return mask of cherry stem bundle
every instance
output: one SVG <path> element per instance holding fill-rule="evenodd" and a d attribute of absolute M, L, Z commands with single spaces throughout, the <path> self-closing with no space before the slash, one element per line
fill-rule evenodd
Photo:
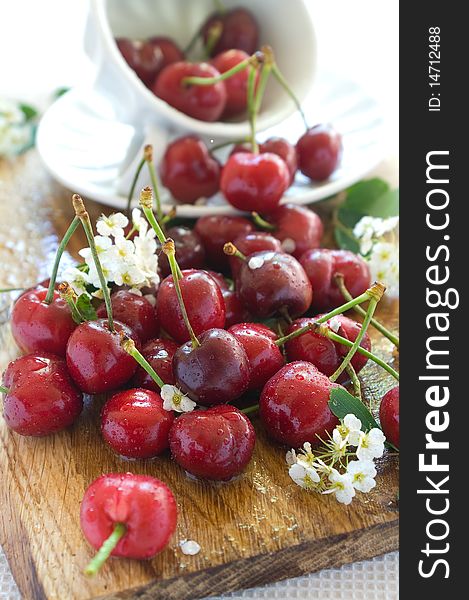
<path fill-rule="evenodd" d="M 116 523 L 110 536 L 105 540 L 92 560 L 89 562 L 84 571 L 85 575 L 90 576 L 96 575 L 97 573 L 109 557 L 122 537 L 126 534 L 126 526 L 122 523 Z"/>
<path fill-rule="evenodd" d="M 135 359 L 135 360 L 150 376 L 160 389 L 165 385 L 163 381 L 150 364 L 145 358 L 139 351 L 136 347 L 134 341 L 126 336 L 122 334 L 121 337 L 121 345 L 125 352 L 126 352 Z"/>
<path fill-rule="evenodd" d="M 62 239 L 57 250 L 47 293 L 44 302 L 49 305 L 53 299 L 58 270 L 61 259 L 64 251 L 70 239 L 77 228 L 80 222 L 79 216 L 75 216 Z"/>

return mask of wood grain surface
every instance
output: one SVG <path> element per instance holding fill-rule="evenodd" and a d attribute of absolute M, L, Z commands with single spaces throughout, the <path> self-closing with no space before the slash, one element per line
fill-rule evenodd
<path fill-rule="evenodd" d="M 258 436 L 253 460 L 241 477 L 229 483 L 210 483 L 189 478 L 168 455 L 150 461 L 125 461 L 115 455 L 100 439 L 98 416 L 104 397 L 87 398 L 85 411 L 72 429 L 47 438 L 25 438 L 10 432 L 0 417 L 0 540 L 24 599 L 79 600 L 92 598 L 193 599 L 265 583 L 375 556 L 398 548 L 398 458 L 387 454 L 379 463 L 376 489 L 366 495 L 358 494 L 350 506 L 339 505 L 331 496 L 310 495 L 290 481 L 285 462 L 285 449 L 268 441 L 255 417 L 254 422 Z M 142 562 L 118 559 L 110 560 L 97 577 L 89 580 L 81 572 L 93 553 L 80 532 L 79 507 L 84 491 L 91 481 L 103 473 L 124 471 L 149 474 L 166 481 L 177 497 L 179 509 L 178 529 L 169 547 L 154 559 Z M 14 161 L 0 160 L 0 287 L 32 284 L 46 276 L 58 239 L 73 218 L 69 192 L 54 183 L 44 171 L 34 151 Z M 375 365 L 368 365 L 361 374 L 366 398 L 375 412 L 382 394 L 393 386 L 393 380 Z M 6 322 L 11 298 L 4 294 L 0 300 L 0 317 L 4 323 L 0 330 L 0 370 L 18 353 Z M 378 314 L 392 329 L 398 329 L 397 303 L 382 302 Z M 373 344 L 378 355 L 397 364 L 391 344 L 372 332 Z M 195 539 L 202 548 L 196 556 L 184 556 L 179 549 L 180 540 Z M 70 250 L 73 256 L 85 243 L 81 233 L 72 239 Z M 86 202 L 92 218 L 109 209 L 92 202 Z M 331 203 L 318 207 L 327 222 Z"/>

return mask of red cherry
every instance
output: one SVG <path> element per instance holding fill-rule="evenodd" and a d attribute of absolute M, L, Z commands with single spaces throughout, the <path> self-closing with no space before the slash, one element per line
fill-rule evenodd
<path fill-rule="evenodd" d="M 232 326 L 228 331 L 241 343 L 248 357 L 250 370 L 250 376 L 249 389 L 255 390 L 262 389 L 266 382 L 284 366 L 285 360 L 279 347 L 274 343 L 277 338 L 276 334 L 265 325 L 257 323 L 241 323 Z"/>
<path fill-rule="evenodd" d="M 42 436 L 57 432 L 71 425 L 81 413 L 83 405 L 82 395 L 72 382 L 63 359 L 51 354 L 29 354 L 10 362 L 3 376 L 3 385 L 10 390 L 4 395 L 3 410 L 3 415 L 8 427 L 17 433 L 27 436 Z"/>
<path fill-rule="evenodd" d="M 293 181 L 298 167 L 296 148 L 286 140 L 280 137 L 271 137 L 261 144 L 260 143 L 259 149 L 261 153 L 272 153 L 278 155 L 286 163 L 290 176 L 290 185 Z"/>
<path fill-rule="evenodd" d="M 243 347 L 233 335 L 222 329 L 210 329 L 199 336 L 199 346 L 194 349 L 191 342 L 187 342 L 176 351 L 173 360 L 173 370 L 177 386 L 194 401 L 205 406 L 227 403 L 240 397 L 246 390 L 249 384 L 249 364 L 247 355 Z"/>
<path fill-rule="evenodd" d="M 170 64 L 184 60 L 184 53 L 178 46 L 175 41 L 170 38 L 163 36 L 154 36 L 147 39 L 147 44 L 157 50 L 160 56 L 160 63 L 158 73 L 165 67 Z"/>
<path fill-rule="evenodd" d="M 247 93 L 249 69 L 246 68 L 225 80 L 225 84 L 227 93 L 227 99 L 223 117 L 230 117 L 238 114 L 246 110 L 247 104 Z M 241 50 L 235 49 L 230 49 L 219 54 L 212 59 L 211 63 L 221 74 L 231 69 L 248 58 L 249 54 Z"/>
<path fill-rule="evenodd" d="M 324 230 L 322 221 L 316 213 L 306 207 L 290 204 L 285 204 L 280 206 L 272 213 L 268 216 L 268 220 L 277 228 L 271 233 L 282 242 L 282 247 L 283 251 L 291 254 L 298 259 L 303 255 L 306 250 L 319 247 Z"/>
<path fill-rule="evenodd" d="M 216 121 L 222 114 L 225 108 L 227 95 L 224 81 L 211 85 L 187 85 L 183 83 L 183 79 L 189 77 L 216 77 L 221 74 L 211 65 L 207 63 L 198 63 L 194 64 L 182 61 L 166 66 L 157 78 L 152 87 L 154 94 L 180 111 L 194 118 L 204 121 Z"/>
<path fill-rule="evenodd" d="M 159 394 L 153 391 L 142 389 L 131 389 L 114 394 L 103 406 L 101 417 L 101 431 L 104 439 L 117 454 L 130 458 L 149 458 L 159 455 L 169 446 L 168 435 L 175 416 L 172 411 L 168 411 L 163 408 L 163 402 Z"/>
<path fill-rule="evenodd" d="M 205 251 L 199 235 L 193 230 L 180 226 L 174 226 L 166 230 L 167 237 L 174 240 L 178 264 L 181 269 L 199 269 L 203 267 L 205 263 Z M 161 251 L 158 261 L 160 271 L 162 278 L 167 277 L 171 273 L 168 260 L 165 254 Z"/>
<path fill-rule="evenodd" d="M 329 178 L 331 174 L 335 171 L 340 161 L 342 153 L 342 138 L 333 128 L 327 125 L 317 125 L 306 132 L 298 141 L 296 146 L 298 159 L 298 166 L 302 173 L 313 181 L 323 181 Z"/>
<path fill-rule="evenodd" d="M 112 552 L 112 555 L 136 559 L 149 559 L 165 548 L 176 528 L 177 518 L 177 505 L 171 490 L 162 482 L 150 476 L 127 474 L 103 474 L 87 488 L 82 501 L 80 512 L 80 524 L 86 539 L 95 549 L 100 548 L 103 543 L 111 534 L 116 524 L 123 523 L 127 530 Z"/>
<path fill-rule="evenodd" d="M 225 324 L 225 307 L 221 290 L 213 278 L 206 271 L 189 269 L 182 271 L 184 277 L 179 281 L 190 324 L 196 336 L 212 328 L 222 328 Z M 172 276 L 168 276 L 160 285 L 157 298 L 157 315 L 163 329 L 175 340 L 180 343 L 186 342 L 190 336 L 183 319 L 176 293 Z"/>
<path fill-rule="evenodd" d="M 328 404 L 331 389 L 341 386 L 332 382 L 311 363 L 301 361 L 287 364 L 266 383 L 260 398 L 260 417 L 270 437 L 279 442 L 293 448 L 299 448 L 304 442 L 319 443 L 319 438 L 326 439 L 327 433 L 331 434 L 334 428 L 338 425 L 339 421 L 331 411 Z"/>
<path fill-rule="evenodd" d="M 253 231 L 254 232 L 243 233 L 233 240 L 234 244 L 239 251 L 247 257 L 254 253 L 262 251 L 268 251 L 281 252 L 282 250 L 281 245 L 279 240 L 269 233 Z M 237 257 L 230 257 L 229 260 L 232 273 L 233 279 L 237 278 L 242 262 Z"/>
<path fill-rule="evenodd" d="M 156 310 L 148 300 L 142 296 L 137 295 L 125 290 L 121 290 L 114 292 L 111 296 L 111 303 L 113 316 L 122 323 L 129 326 L 142 342 L 144 342 L 158 335 L 159 327 L 156 315 Z M 96 312 L 99 318 L 107 318 L 106 306 L 103 302 Z"/>
<path fill-rule="evenodd" d="M 13 306 L 11 317 L 11 330 L 16 343 L 23 352 L 45 352 L 61 356 L 65 356 L 67 341 L 77 325 L 72 318 L 70 310 L 65 301 L 61 299 L 57 291 L 54 291 L 53 300 L 49 305 L 45 303 L 47 289 L 40 287 L 26 292 L 21 295 Z"/>
<path fill-rule="evenodd" d="M 215 480 L 228 480 L 242 472 L 251 459 L 255 443 L 255 431 L 248 418 L 236 408 L 232 406 L 223 405 L 210 408 L 204 411 L 195 411 L 181 415 L 175 421 L 170 431 L 170 449 L 175 460 L 185 470 L 198 477 Z"/>
<path fill-rule="evenodd" d="M 192 204 L 201 197 L 211 197 L 219 190 L 220 170 L 220 164 L 209 152 L 205 144 L 197 136 L 186 136 L 177 139 L 168 146 L 163 157 L 160 169 L 163 185 L 168 188 L 175 199 L 180 202 Z"/>
<path fill-rule="evenodd" d="M 399 448 L 399 441 L 400 437 L 399 432 L 399 386 L 396 386 L 387 392 L 383 397 L 380 405 L 379 414 L 381 426 L 388 441 L 398 448 Z"/>
<path fill-rule="evenodd" d="M 95 321 L 84 322 L 77 327 L 71 336 L 67 345 L 66 356 L 67 364 L 71 377 L 80 389 L 86 393 L 95 394 L 113 391 L 128 382 L 136 370 L 137 364 L 135 360 L 121 348 L 120 339 L 120 332 L 133 339 L 139 348 L 140 342 L 134 332 L 126 325 L 114 320 L 115 331 L 111 333 L 106 319 L 99 319 Z"/>
<path fill-rule="evenodd" d="M 225 243 L 233 240 L 243 233 L 248 233 L 254 231 L 254 226 L 250 221 L 243 217 L 213 215 L 215 216 L 205 216 L 198 219 L 194 229 L 200 236 L 206 252 L 207 261 L 213 268 L 222 270 L 228 267 L 228 258 L 223 251 L 223 247 Z"/>
<path fill-rule="evenodd" d="M 242 303 L 237 292 L 235 290 L 222 290 L 223 297 L 225 304 L 226 319 L 225 322 L 225 328 L 228 328 L 238 323 L 249 321 L 251 318 L 249 311 Z"/>
<path fill-rule="evenodd" d="M 244 152 L 238 152 L 230 156 L 222 171 L 220 186 L 223 193 L 228 202 L 237 208 L 246 211 L 269 212 L 275 209 L 280 201 L 290 182 L 290 177 L 288 169 L 284 161 L 278 155 L 271 153 L 256 154 Z"/>
<path fill-rule="evenodd" d="M 221 35 L 211 51 L 212 56 L 216 55 L 225 50 L 236 49 L 242 50 L 251 56 L 257 48 L 258 44 L 259 31 L 257 22 L 254 16 L 249 10 L 242 8 L 236 8 L 222 13 L 216 12 L 209 17 L 202 28 L 202 33 L 205 46 L 210 38 L 210 31 L 214 24 L 221 23 L 223 27 Z"/>
<path fill-rule="evenodd" d="M 117 38 L 116 43 L 118 48 L 130 68 L 134 70 L 139 79 L 148 87 L 152 84 L 156 76 L 163 66 L 162 61 L 162 54 L 157 48 L 146 42 L 142 41 L 136 41 L 125 38 Z"/>
<path fill-rule="evenodd" d="M 229 290 L 229 286 L 227 281 L 223 275 L 223 274 L 213 271 L 209 270 L 205 270 L 216 282 L 219 286 L 222 292 Z"/>
<path fill-rule="evenodd" d="M 306 312 L 310 306 L 312 297 L 312 288 L 306 274 L 298 261 L 290 255 L 279 252 L 263 251 L 252 254 L 246 262 L 242 262 L 237 281 L 237 288 L 240 298 L 253 315 L 262 318 L 271 316 L 283 310 L 287 310 L 290 316 L 294 318 Z"/>
<path fill-rule="evenodd" d="M 141 353 L 165 384 L 174 384 L 174 379 L 172 367 L 172 363 L 173 357 L 178 347 L 172 340 L 166 339 L 155 339 L 147 342 L 142 348 Z M 131 382 L 132 387 L 144 388 L 159 393 L 160 389 L 150 375 L 139 365 Z"/>
<path fill-rule="evenodd" d="M 343 250 L 333 250 L 321 248 L 306 251 L 299 260 L 312 284 L 314 292 L 312 307 L 318 310 L 323 310 L 337 307 L 345 302 L 344 298 L 336 284 L 334 277 L 338 273 L 343 274 L 345 285 L 353 297 L 357 297 L 368 289 L 370 285 L 370 272 L 367 263 L 359 256 L 349 251 Z"/>

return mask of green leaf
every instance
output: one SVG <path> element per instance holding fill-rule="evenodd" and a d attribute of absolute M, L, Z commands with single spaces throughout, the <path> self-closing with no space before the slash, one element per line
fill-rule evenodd
<path fill-rule="evenodd" d="M 88 321 L 97 319 L 97 314 L 95 309 L 91 302 L 91 298 L 87 294 L 83 293 L 78 298 L 76 303 L 76 307 L 81 316 L 83 320 Z"/>
<path fill-rule="evenodd" d="M 27 104 L 19 104 L 19 108 L 23 113 L 24 114 L 27 121 L 34 119 L 38 114 L 38 111 L 33 107 Z"/>
<path fill-rule="evenodd" d="M 56 100 L 63 95 L 69 91 L 70 91 L 71 88 L 69 87 L 58 87 L 53 93 L 53 99 Z"/>
<path fill-rule="evenodd" d="M 360 247 L 356 239 L 351 232 L 349 233 L 338 226 L 337 225 L 334 232 L 336 243 L 341 249 L 348 250 L 358 255 Z"/>
<path fill-rule="evenodd" d="M 386 193 L 390 188 L 389 184 L 385 181 L 379 178 L 372 178 L 374 179 L 364 180 L 357 183 L 348 188 L 346 198 L 344 202 L 348 209 L 355 212 L 363 212 L 362 207 L 372 204 L 375 200 Z"/>
<path fill-rule="evenodd" d="M 358 399 L 343 388 L 333 388 L 330 393 L 329 407 L 335 416 L 340 419 L 343 420 L 347 414 L 353 413 L 362 423 L 362 430 L 366 432 L 373 428 L 380 428 L 373 416 L 366 406 Z"/>

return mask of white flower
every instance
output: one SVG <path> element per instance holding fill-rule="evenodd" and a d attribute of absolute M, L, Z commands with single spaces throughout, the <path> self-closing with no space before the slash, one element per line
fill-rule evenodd
<path fill-rule="evenodd" d="M 398 295 L 399 283 L 399 253 L 397 244 L 393 244 L 388 242 L 377 242 L 373 247 L 372 251 L 368 259 L 370 268 L 370 273 L 373 280 L 379 281 L 386 285 L 387 290 L 387 294 L 393 296 Z"/>
<path fill-rule="evenodd" d="M 95 236 L 94 241 L 98 257 L 108 250 L 112 247 L 112 240 L 108 237 L 99 236 Z M 91 249 L 89 247 L 79 250 L 78 254 L 85 259 L 85 262 L 89 265 L 94 264 L 92 256 Z"/>
<path fill-rule="evenodd" d="M 376 484 L 375 479 L 377 472 L 372 460 L 355 460 L 348 463 L 347 472 L 351 478 L 352 484 L 355 489 L 364 493 L 368 493 Z"/>
<path fill-rule="evenodd" d="M 328 325 L 329 329 L 335 333 L 338 333 L 339 329 L 340 331 L 341 324 L 340 320 L 335 317 L 333 317 L 328 321 Z"/>
<path fill-rule="evenodd" d="M 101 288 L 101 284 L 99 276 L 96 267 L 94 263 L 90 265 L 88 275 L 88 280 L 90 284 L 97 288 Z M 109 268 L 105 265 L 101 264 L 101 267 L 106 283 L 114 281 L 114 271 Z"/>
<path fill-rule="evenodd" d="M 69 267 L 65 269 L 62 276 L 64 281 L 66 281 L 71 286 L 75 293 L 79 296 L 87 291 L 86 286 L 89 282 L 89 278 L 87 273 L 81 270 L 74 267 Z"/>
<path fill-rule="evenodd" d="M 134 208 L 132 211 L 132 224 L 135 229 L 144 235 L 148 228 L 148 222 L 144 216 L 143 217 L 142 211 L 138 208 Z"/>
<path fill-rule="evenodd" d="M 397 228 L 399 221 L 399 217 L 392 217 L 385 219 L 365 216 L 356 224 L 353 230 L 354 235 L 360 242 L 360 253 L 363 255 L 367 255 L 373 248 L 375 240 L 376 241 Z"/>
<path fill-rule="evenodd" d="M 373 428 L 367 433 L 361 433 L 358 447 L 356 452 L 358 460 L 370 460 L 381 457 L 384 451 L 384 443 L 386 439 L 381 429 L 377 428 Z"/>
<path fill-rule="evenodd" d="M 4 99 L 0 99 L 0 155 L 8 156 L 18 154 L 27 146 L 31 143 L 32 135 L 33 130 L 31 124 L 26 121 L 25 115 L 16 102 Z"/>
<path fill-rule="evenodd" d="M 116 270 L 113 275 L 112 280 L 118 285 L 137 286 L 144 283 L 146 280 L 146 276 L 144 272 L 139 268 L 135 265 L 123 262 L 118 264 Z"/>
<path fill-rule="evenodd" d="M 128 224 L 128 219 L 124 214 L 120 213 L 115 213 L 107 217 L 103 215 L 97 220 L 96 226 L 98 233 L 103 236 L 123 237 L 124 233 L 123 230 Z"/>
<path fill-rule="evenodd" d="M 313 467 L 309 467 L 302 464 L 297 463 L 290 466 L 289 471 L 289 475 L 294 482 L 298 485 L 304 489 L 313 489 L 316 483 L 320 482 L 320 478 L 317 472 Z"/>
<path fill-rule="evenodd" d="M 355 415 L 351 414 L 347 414 L 340 425 L 333 431 L 333 436 L 336 430 L 345 442 L 347 444 L 353 446 L 358 446 L 360 441 L 362 422 Z"/>
<path fill-rule="evenodd" d="M 16 125 L 24 123 L 25 119 L 25 114 L 19 107 L 17 103 L 10 100 L 4 98 L 0 98 L 0 128 L 7 124 L 10 125 Z"/>
<path fill-rule="evenodd" d="M 264 265 L 264 261 L 263 257 L 259 256 L 256 256 L 251 258 L 248 262 L 248 267 L 252 270 L 258 269 L 262 267 Z"/>
<path fill-rule="evenodd" d="M 125 239 L 124 237 L 119 237 L 115 239 L 115 243 L 116 253 L 119 259 L 128 262 L 135 262 L 135 246 L 133 242 Z"/>
<path fill-rule="evenodd" d="M 297 463 L 297 458 L 296 453 L 294 449 L 290 450 L 292 451 L 287 451 L 286 456 L 286 461 L 287 465 L 291 466 Z"/>
<path fill-rule="evenodd" d="M 201 549 L 201 547 L 196 541 L 192 540 L 184 540 L 186 539 L 179 541 L 179 545 L 183 554 L 188 555 L 195 555 L 199 553 Z"/>
<path fill-rule="evenodd" d="M 192 401 L 189 397 L 183 394 L 176 386 L 166 384 L 161 388 L 160 395 L 163 400 L 163 408 L 168 411 L 173 410 L 177 412 L 192 412 L 196 406 L 196 403 Z"/>
<path fill-rule="evenodd" d="M 352 484 L 352 479 L 349 473 L 341 474 L 335 469 L 332 468 L 328 478 L 331 483 L 331 487 L 323 492 L 323 494 L 327 494 L 334 493 L 337 501 L 346 505 L 350 504 L 355 494 L 355 490 Z"/>

